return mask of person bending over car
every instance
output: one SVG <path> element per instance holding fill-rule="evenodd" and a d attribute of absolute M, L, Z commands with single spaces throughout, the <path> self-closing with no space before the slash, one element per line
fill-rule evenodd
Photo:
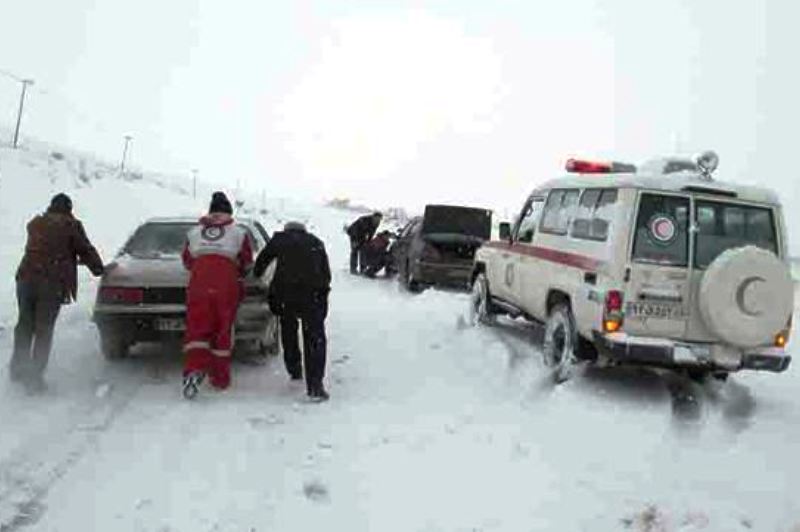
<path fill-rule="evenodd" d="M 359 271 L 363 271 L 363 264 L 359 266 L 359 257 L 362 246 L 373 238 L 382 220 L 382 214 L 379 212 L 375 212 L 369 215 L 362 216 L 345 229 L 350 239 L 351 248 L 350 261 L 350 273 L 354 274 Z"/>
<path fill-rule="evenodd" d="M 253 263 L 252 247 L 246 230 L 236 225 L 231 204 L 223 192 L 214 192 L 208 214 L 200 219 L 199 224 L 189 231 L 183 254 L 184 265 L 191 272 L 187 293 L 187 319 L 184 343 L 185 359 L 183 389 L 184 396 L 189 399 L 195 396 L 202 381 L 208 374 L 211 385 L 217 389 L 226 389 L 230 384 L 230 365 L 234 340 L 233 329 L 238 307 L 244 295 L 243 279 Z"/>
<path fill-rule="evenodd" d="M 324 322 L 327 316 L 331 276 L 329 262 L 323 242 L 305 229 L 303 224 L 296 222 L 288 222 L 282 231 L 276 232 L 258 256 L 254 270 L 254 276 L 262 277 L 272 260 L 277 260 L 277 266 L 270 287 L 269 302 L 272 312 L 280 317 L 283 349 L 286 368 L 292 380 L 302 380 L 304 368 L 308 397 L 316 401 L 328 400 L 329 396 L 323 385 L 326 361 L 326 338 Z M 298 339 L 298 319 L 302 324 L 304 344 L 302 362 Z"/>
<path fill-rule="evenodd" d="M 61 305 L 76 301 L 77 287 L 77 264 L 84 264 L 96 277 L 104 273 L 103 263 L 97 251 L 88 238 L 81 222 L 72 215 L 72 200 L 66 194 L 61 193 L 53 197 L 46 212 L 33 218 L 27 225 L 28 236 L 25 251 L 16 275 L 19 315 L 14 334 L 14 347 L 9 369 L 10 380 L 23 383 L 31 393 L 45 391 L 43 375 L 49 359 L 54 329 Z"/>

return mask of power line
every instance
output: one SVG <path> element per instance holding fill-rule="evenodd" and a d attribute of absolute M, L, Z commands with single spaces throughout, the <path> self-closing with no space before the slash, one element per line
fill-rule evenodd
<path fill-rule="evenodd" d="M 18 142 L 20 125 L 22 117 L 23 107 L 25 103 L 26 95 L 32 93 L 42 95 L 51 99 L 51 104 L 54 103 L 80 122 L 103 134 L 110 134 L 113 129 L 108 124 L 96 119 L 71 102 L 69 98 L 59 92 L 43 88 L 38 82 L 34 87 L 33 80 L 21 77 L 7 70 L 0 68 L 0 76 L 4 77 L 22 85 L 13 144 L 16 148 Z M 126 135 L 122 158 L 120 165 L 120 172 L 124 175 L 130 143 L 133 137 Z M 196 196 L 197 182 L 197 170 L 193 169 L 193 195 Z M 153 134 L 152 127 L 150 133 Z"/>
<path fill-rule="evenodd" d="M 22 78 L 10 72 L 3 69 L 0 69 L 0 75 L 4 76 L 13 80 L 17 82 L 23 82 L 26 81 Z"/>

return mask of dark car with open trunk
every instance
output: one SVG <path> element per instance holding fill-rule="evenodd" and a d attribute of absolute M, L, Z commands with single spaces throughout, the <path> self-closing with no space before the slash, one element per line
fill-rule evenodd
<path fill-rule="evenodd" d="M 401 282 L 411 291 L 416 291 L 433 285 L 468 289 L 476 251 L 481 244 L 490 238 L 492 213 L 489 209 L 460 206 L 440 205 L 427 205 L 423 216 L 414 218 L 402 229 L 397 240 L 392 248 L 393 261 L 400 275 Z"/>

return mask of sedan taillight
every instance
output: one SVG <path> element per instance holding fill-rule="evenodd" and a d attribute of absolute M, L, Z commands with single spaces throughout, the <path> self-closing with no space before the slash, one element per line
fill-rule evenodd
<path fill-rule="evenodd" d="M 139 288 L 109 287 L 102 287 L 98 298 L 101 303 L 114 304 L 142 304 L 144 297 L 144 293 L 143 289 Z"/>

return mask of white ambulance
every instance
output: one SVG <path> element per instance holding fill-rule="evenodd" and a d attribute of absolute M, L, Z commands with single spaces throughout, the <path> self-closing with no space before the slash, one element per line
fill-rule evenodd
<path fill-rule="evenodd" d="M 786 349 L 794 304 L 794 291 L 788 258 L 785 226 L 778 197 L 768 189 L 718 182 L 711 176 L 719 161 L 712 151 L 693 159 L 665 158 L 637 167 L 625 164 L 570 160 L 567 165 L 568 176 L 544 184 L 529 194 L 514 224 L 500 224 L 500 240 L 487 242 L 477 251 L 469 313 L 474 322 L 490 323 L 498 313 L 545 323 L 544 360 L 558 380 L 565 380 L 578 360 L 683 368 L 696 378 L 712 375 L 722 379 L 741 369 L 784 371 L 791 361 Z"/>

